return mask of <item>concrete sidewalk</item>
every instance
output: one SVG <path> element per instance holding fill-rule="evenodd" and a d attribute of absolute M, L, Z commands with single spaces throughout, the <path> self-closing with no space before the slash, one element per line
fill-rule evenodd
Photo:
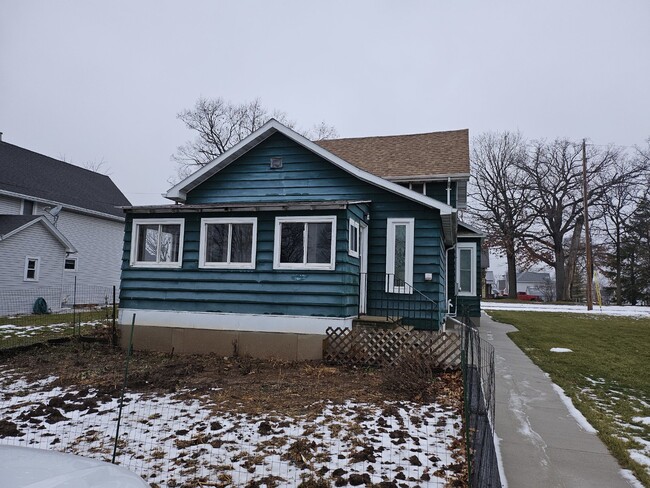
<path fill-rule="evenodd" d="M 596 435 L 585 431 L 571 415 L 558 394 L 553 388 L 551 381 L 505 334 L 515 329 L 511 326 L 494 322 L 484 314 L 481 319 L 480 335 L 495 347 L 496 388 L 496 434 L 500 439 L 500 449 L 508 488 L 549 488 L 553 487 L 574 488 L 627 488 L 634 486 L 622 476 L 619 465 Z"/>

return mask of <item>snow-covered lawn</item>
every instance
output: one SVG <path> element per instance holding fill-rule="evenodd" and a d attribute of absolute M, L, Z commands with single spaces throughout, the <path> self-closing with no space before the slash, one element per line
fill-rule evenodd
<path fill-rule="evenodd" d="M 615 306 L 611 305 L 599 307 L 598 305 L 594 305 L 593 310 L 588 311 L 586 305 L 564 305 L 529 302 L 513 303 L 509 302 L 489 301 L 481 301 L 481 310 L 527 311 L 578 313 L 601 315 L 643 317 L 650 318 L 650 307 L 642 306 Z"/>
<path fill-rule="evenodd" d="M 340 404 L 323 401 L 318 414 L 292 417 L 270 413 L 255 415 L 224 411 L 205 394 L 201 396 L 188 391 L 179 391 L 173 394 L 127 393 L 120 430 L 117 461 L 144 477 L 153 486 L 198 486 L 293 487 L 308 479 L 304 486 L 326 486 L 316 482 L 322 478 L 335 486 L 365 485 L 371 482 L 381 486 L 447 486 L 464 468 L 461 425 L 461 417 L 450 407 L 401 401 L 383 402 L 379 404 L 347 402 Z M 0 371 L 0 443 L 54 449 L 110 461 L 116 427 L 118 402 L 114 395 L 91 388 L 59 387 L 56 376 L 30 382 L 17 371 L 6 368 Z"/>

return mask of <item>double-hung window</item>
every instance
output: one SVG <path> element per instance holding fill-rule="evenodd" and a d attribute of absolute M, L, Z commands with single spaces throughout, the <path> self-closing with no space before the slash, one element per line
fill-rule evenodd
<path fill-rule="evenodd" d="M 184 223 L 184 219 L 134 219 L 133 223 L 132 232 L 131 265 L 135 267 L 156 267 L 181 268 L 182 258 Z"/>
<path fill-rule="evenodd" d="M 24 281 L 39 281 L 40 267 L 40 257 L 29 257 L 29 256 L 25 258 Z"/>
<path fill-rule="evenodd" d="M 388 218 L 387 223 L 386 262 L 386 291 L 390 293 L 412 293 L 413 277 L 414 233 L 414 218 Z"/>
<path fill-rule="evenodd" d="M 318 269 L 331 270 L 335 269 L 336 241 L 336 216 L 320 216 L 318 217 L 277 217 L 275 227 L 274 258 L 274 269 Z"/>
<path fill-rule="evenodd" d="M 201 221 L 200 251 L 199 266 L 203 268 L 222 268 L 255 269 L 257 218 L 206 218 Z"/>
<path fill-rule="evenodd" d="M 458 295 L 471 296 L 475 296 L 477 292 L 476 289 L 476 254 L 477 250 L 476 243 L 457 243 L 457 275 Z"/>

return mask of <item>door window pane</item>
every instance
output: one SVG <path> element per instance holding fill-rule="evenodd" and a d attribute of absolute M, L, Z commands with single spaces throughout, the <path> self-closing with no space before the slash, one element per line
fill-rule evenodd
<path fill-rule="evenodd" d="M 156 225 L 138 225 L 138 234 L 137 238 L 138 240 L 137 261 L 148 262 L 156 262 L 157 258 L 158 238 L 158 233 L 159 225 L 155 224 Z"/>
<path fill-rule="evenodd" d="M 461 291 L 470 292 L 472 288 L 472 249 L 460 249 L 460 253 L 459 260 L 460 258 L 459 275 L 459 282 Z"/>
<path fill-rule="evenodd" d="M 177 262 L 178 260 L 179 243 L 180 235 L 180 226 L 176 225 L 161 225 L 160 240 L 159 262 L 167 263 L 172 262 Z"/>
<path fill-rule="evenodd" d="M 395 253 L 394 278 L 396 286 L 403 286 L 405 281 L 406 263 L 406 225 L 395 225 Z"/>

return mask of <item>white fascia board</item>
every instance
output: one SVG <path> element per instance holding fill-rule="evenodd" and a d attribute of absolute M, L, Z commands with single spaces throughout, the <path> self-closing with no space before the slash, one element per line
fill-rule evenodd
<path fill-rule="evenodd" d="M 459 227 L 462 227 L 470 231 L 470 233 L 461 232 L 460 229 L 458 234 L 459 236 L 468 237 L 485 237 L 485 235 L 482 231 L 471 225 L 461 221 L 459 221 L 458 224 Z"/>
<path fill-rule="evenodd" d="M 363 170 L 342 159 L 280 123 L 276 119 L 271 119 L 262 127 L 243 140 L 238 144 L 169 190 L 166 195 L 170 200 L 183 201 L 187 192 L 224 168 L 240 156 L 272 135 L 279 132 L 314 153 L 361 180 L 421 204 L 427 207 L 440 211 L 440 215 L 450 215 L 456 213 L 456 209 L 443 203 L 401 186 Z"/>
<path fill-rule="evenodd" d="M 54 206 L 60 205 L 64 210 L 68 210 L 103 218 L 120 222 L 124 222 L 126 218 L 89 209 L 51 200 L 36 197 L 26 194 L 22 194 L 5 190 L 0 190 L 0 195 L 4 195 L 17 198 L 29 200 Z"/>
<path fill-rule="evenodd" d="M 5 240 L 14 235 L 38 223 L 42 223 L 46 228 L 64 247 L 67 253 L 77 253 L 76 249 L 66 237 L 43 216 L 41 216 L 4 235 L 0 236 L 0 240 Z"/>
<path fill-rule="evenodd" d="M 222 313 L 214 312 L 197 312 L 119 308 L 119 325 L 130 325 L 135 314 L 135 326 L 167 327 L 195 329 L 264 332 L 272 332 L 325 335 L 328 327 L 334 327 L 351 328 L 353 319 L 357 316 L 345 317 L 333 317 L 257 314 Z"/>
<path fill-rule="evenodd" d="M 470 173 L 450 173 L 448 174 L 425 175 L 403 176 L 390 177 L 384 178 L 390 181 L 399 182 L 419 182 L 442 181 L 447 181 L 449 178 L 453 181 L 467 181 L 470 177 Z"/>

